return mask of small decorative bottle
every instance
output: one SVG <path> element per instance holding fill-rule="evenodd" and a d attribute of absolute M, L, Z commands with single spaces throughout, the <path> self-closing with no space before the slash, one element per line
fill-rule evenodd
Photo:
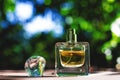
<path fill-rule="evenodd" d="M 75 30 L 76 29 L 70 29 L 72 28 L 68 29 L 67 34 L 67 38 L 66 36 L 67 41 L 65 42 L 57 42 L 55 45 L 55 69 L 57 76 L 68 76 L 83 75 L 88 75 L 89 71 L 90 60 L 89 43 L 87 42 L 77 42 L 77 36 Z"/>

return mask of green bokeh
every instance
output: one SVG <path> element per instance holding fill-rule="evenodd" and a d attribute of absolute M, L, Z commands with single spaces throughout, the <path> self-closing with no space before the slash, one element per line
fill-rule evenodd
<path fill-rule="evenodd" d="M 33 17 L 35 17 L 35 15 L 42 14 L 45 9 L 52 9 L 58 11 L 62 16 L 65 20 L 65 22 L 63 25 L 65 31 L 69 28 L 71 27 L 77 29 L 78 39 L 78 41 L 86 41 L 90 43 L 91 60 L 91 64 L 92 66 L 105 67 L 115 67 L 117 57 L 120 56 L 119 52 L 120 48 L 120 37 L 115 35 L 111 30 L 111 25 L 116 19 L 120 17 L 120 1 L 114 0 L 64 0 L 44 0 L 45 3 L 42 5 L 34 4 L 34 8 L 36 9 L 36 12 Z M 63 36 L 56 38 L 51 35 L 54 33 L 50 32 L 49 34 L 41 33 L 36 34 L 36 35 L 29 39 L 25 39 L 23 34 L 24 30 L 22 24 L 18 22 L 18 23 L 14 25 L 10 24 L 7 20 L 6 15 L 7 12 L 14 12 L 15 5 L 16 5 L 14 0 L 0 0 L 0 6 L 1 4 L 0 11 L 0 24 L 1 24 L 2 21 L 8 22 L 9 27 L 5 29 L 4 29 L 2 25 L 0 25 L 0 63 L 0 69 L 23 69 L 24 67 L 24 63 L 26 59 L 33 55 L 39 55 L 44 57 L 47 61 L 47 68 L 54 68 L 54 46 L 56 42 L 66 41 L 65 40 L 65 34 L 63 34 Z M 110 49 L 112 51 L 111 55 L 107 56 L 103 53 L 106 49 Z M 72 7 L 63 7 L 62 5 L 66 3 L 70 3 Z M 36 3 L 36 0 L 34 0 L 34 3 Z"/>

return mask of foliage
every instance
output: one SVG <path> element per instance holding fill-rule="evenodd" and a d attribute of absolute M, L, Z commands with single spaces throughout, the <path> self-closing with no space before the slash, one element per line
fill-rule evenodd
<path fill-rule="evenodd" d="M 43 14 L 45 10 L 49 8 L 49 9 L 57 11 L 63 17 L 64 21 L 63 26 L 64 26 L 64 30 L 68 29 L 69 27 L 76 28 L 76 29 L 78 33 L 78 41 L 86 41 L 90 43 L 91 53 L 91 64 L 92 66 L 105 67 L 115 67 L 117 57 L 119 57 L 120 55 L 118 50 L 120 49 L 119 45 L 120 43 L 119 36 L 118 36 L 111 31 L 111 25 L 116 19 L 120 17 L 120 11 L 119 6 L 120 8 L 120 2 L 116 0 L 42 0 L 45 2 L 42 4 L 37 4 L 37 0 L 0 0 L 0 6 L 1 4 L 0 11 L 0 60 L 0 69 L 23 69 L 24 63 L 27 58 L 33 55 L 40 55 L 46 58 L 48 65 L 47 63 L 47 68 L 54 68 L 54 46 L 56 42 L 66 41 L 65 40 L 65 34 L 64 34 L 60 37 L 55 38 L 57 37 L 52 36 L 53 33 L 51 32 L 47 34 L 45 33 L 39 33 L 35 35 L 30 38 L 29 39 L 25 38 L 23 24 L 18 21 L 14 24 L 10 23 L 7 19 L 7 15 L 5 15 L 9 12 L 14 12 L 16 3 L 16 1 L 29 1 L 33 3 L 36 13 L 32 16 L 34 17 L 38 14 Z M 112 53 L 111 55 L 107 55 L 103 53 L 108 49 L 113 52 Z"/>

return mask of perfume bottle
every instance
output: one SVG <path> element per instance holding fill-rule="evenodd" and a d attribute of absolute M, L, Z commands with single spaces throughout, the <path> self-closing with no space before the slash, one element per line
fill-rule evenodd
<path fill-rule="evenodd" d="M 55 67 L 56 75 L 59 76 L 71 76 L 84 75 L 88 75 L 89 71 L 90 62 L 90 58 L 89 43 L 87 42 L 77 42 L 77 35 L 75 29 L 70 29 L 72 28 L 68 29 L 66 37 L 66 42 L 57 42 L 55 45 Z"/>

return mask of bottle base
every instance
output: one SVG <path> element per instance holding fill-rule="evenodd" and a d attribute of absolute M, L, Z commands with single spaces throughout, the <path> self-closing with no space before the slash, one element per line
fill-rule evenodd
<path fill-rule="evenodd" d="M 61 69 L 56 69 L 56 75 L 59 76 L 81 76 L 88 75 L 89 72 L 87 68 L 65 68 Z"/>
<path fill-rule="evenodd" d="M 87 76 L 89 74 L 87 73 L 58 73 L 55 75 L 60 76 Z"/>

